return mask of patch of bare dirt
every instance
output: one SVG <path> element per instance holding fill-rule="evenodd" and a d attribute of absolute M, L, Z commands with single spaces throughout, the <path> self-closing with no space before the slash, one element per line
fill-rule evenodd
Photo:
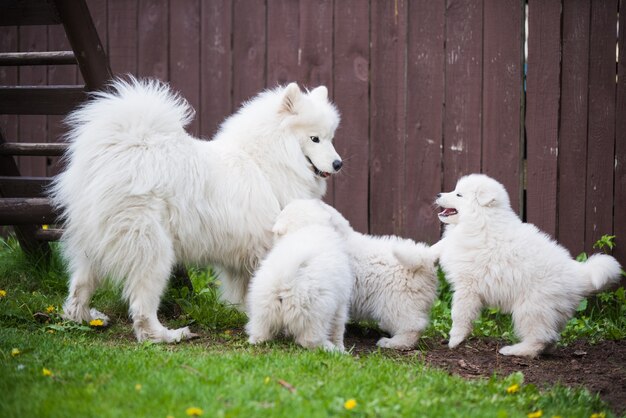
<path fill-rule="evenodd" d="M 414 356 L 417 352 L 429 366 L 446 370 L 450 373 L 466 378 L 489 377 L 493 375 L 506 376 L 520 370 L 524 375 L 524 382 L 543 387 L 558 383 L 571 387 L 584 387 L 592 393 L 598 393 L 601 397 L 618 416 L 626 413 L 626 340 L 616 341 L 606 341 L 593 345 L 583 341 L 577 341 L 565 347 L 557 347 L 536 359 L 530 359 L 502 356 L 497 352 L 505 342 L 491 339 L 471 339 L 453 351 L 447 348 L 446 341 L 428 341 L 424 350 L 414 350 L 393 355 L 406 356 Z M 365 354 L 377 350 L 376 342 L 381 335 L 374 331 L 350 326 L 346 336 L 345 347 L 352 347 L 355 354 Z"/>

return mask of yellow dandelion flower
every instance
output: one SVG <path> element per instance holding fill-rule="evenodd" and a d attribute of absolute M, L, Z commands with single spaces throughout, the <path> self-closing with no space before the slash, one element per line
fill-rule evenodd
<path fill-rule="evenodd" d="M 167 415 L 166 418 L 176 418 L 172 415 Z"/>
<path fill-rule="evenodd" d="M 11 356 L 14 357 L 15 357 L 21 354 L 20 350 L 17 348 L 13 348 L 11 351 Z"/>
<path fill-rule="evenodd" d="M 537 411 L 530 413 L 527 414 L 527 417 L 530 418 L 538 418 L 542 417 L 543 413 L 542 410 L 537 410 Z"/>
<path fill-rule="evenodd" d="M 43 226 L 42 224 L 42 228 L 43 230 L 47 230 L 49 229 L 49 225 L 45 224 Z"/>
<path fill-rule="evenodd" d="M 191 416 L 199 416 L 203 415 L 203 410 L 199 408 L 195 407 L 191 407 L 186 409 L 186 415 Z"/>
<path fill-rule="evenodd" d="M 49 329 L 45 332 L 52 334 L 56 333 L 55 332 L 55 330 L 51 329 Z"/>
<path fill-rule="evenodd" d="M 46 309 L 46 312 L 49 313 L 53 313 L 55 311 L 55 307 L 53 305 L 49 305 Z"/>
<path fill-rule="evenodd" d="M 520 388 L 521 387 L 517 384 L 514 384 L 510 386 L 506 389 L 506 391 L 508 394 L 512 394 L 518 392 Z"/>
<path fill-rule="evenodd" d="M 53 375 L 52 371 L 46 368 L 43 368 L 42 371 L 42 375 L 45 376 L 49 377 L 53 376 Z"/>
<path fill-rule="evenodd" d="M 102 319 L 94 319 L 89 322 L 90 327 L 91 326 L 96 327 L 101 327 L 105 324 L 104 323 Z"/>
<path fill-rule="evenodd" d="M 6 290 L 0 289 L 0 298 L 5 297 L 7 293 Z"/>
<path fill-rule="evenodd" d="M 270 383 L 270 379 L 271 380 L 269 376 L 268 376 L 264 378 L 264 384 L 266 384 Z"/>
<path fill-rule="evenodd" d="M 140 392 L 142 389 L 142 385 L 140 384 L 136 384 L 135 386 L 135 390 L 138 392 Z"/>
<path fill-rule="evenodd" d="M 344 404 L 344 408 L 348 410 L 350 410 L 354 409 L 357 405 L 357 401 L 354 399 L 348 399 Z"/>
<path fill-rule="evenodd" d="M 598 413 L 593 413 L 591 416 L 591 418 L 606 418 L 606 413 L 602 412 Z"/>

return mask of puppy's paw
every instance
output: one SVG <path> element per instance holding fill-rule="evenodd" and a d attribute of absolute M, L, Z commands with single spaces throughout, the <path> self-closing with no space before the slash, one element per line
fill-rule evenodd
<path fill-rule="evenodd" d="M 248 343 L 254 345 L 260 344 L 268 340 L 266 339 L 265 339 L 258 335 L 253 335 L 250 335 L 248 339 Z"/>
<path fill-rule="evenodd" d="M 97 319 L 102 320 L 103 324 L 104 327 L 108 326 L 110 321 L 109 317 L 105 314 L 91 307 L 90 311 L 90 315 L 92 320 Z"/>
<path fill-rule="evenodd" d="M 464 341 L 464 337 L 458 336 L 450 336 L 449 342 L 448 343 L 448 347 L 451 349 L 453 349 L 457 347 Z"/>
<path fill-rule="evenodd" d="M 399 342 L 393 338 L 388 338 L 384 337 L 379 339 L 376 345 L 382 348 L 392 349 L 404 351 L 411 350 L 415 344 L 408 344 L 404 342 Z"/>
<path fill-rule="evenodd" d="M 513 356 L 522 357 L 533 358 L 537 357 L 544 347 L 540 345 L 531 345 L 520 343 L 518 344 L 502 347 L 499 351 L 500 354 L 506 356 Z"/>

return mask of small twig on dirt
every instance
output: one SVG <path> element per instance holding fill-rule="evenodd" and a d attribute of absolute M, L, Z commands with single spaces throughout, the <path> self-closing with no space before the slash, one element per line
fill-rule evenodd
<path fill-rule="evenodd" d="M 297 389 L 292 385 L 284 380 L 280 379 L 278 379 L 277 382 L 286 389 L 290 391 L 292 393 L 296 393 Z"/>

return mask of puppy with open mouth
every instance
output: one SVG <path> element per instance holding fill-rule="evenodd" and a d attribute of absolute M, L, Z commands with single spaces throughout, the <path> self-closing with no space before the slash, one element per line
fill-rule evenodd
<path fill-rule="evenodd" d="M 495 307 L 506 313 L 511 313 L 515 331 L 521 342 L 499 349 L 502 355 L 535 357 L 547 347 L 558 340 L 561 331 L 583 298 L 619 280 L 622 270 L 616 259 L 608 255 L 596 254 L 583 263 L 573 260 L 569 252 L 532 224 L 523 223 L 511 208 L 508 195 L 503 185 L 486 175 L 474 174 L 460 178 L 453 192 L 438 194 L 436 202 L 442 209 L 438 218 L 446 225 L 443 238 L 432 248 L 454 292 L 452 303 L 452 325 L 448 347 L 455 348 L 471 333 L 473 321 L 478 318 L 483 307 Z"/>

